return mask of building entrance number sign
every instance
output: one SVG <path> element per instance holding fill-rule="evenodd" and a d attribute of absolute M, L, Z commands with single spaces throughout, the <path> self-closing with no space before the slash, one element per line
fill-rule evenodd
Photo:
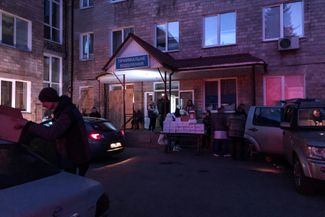
<path fill-rule="evenodd" d="M 140 68 L 149 67 L 148 55 L 142 55 L 140 56 L 122 57 L 116 58 L 116 69 L 118 70 L 125 69 Z"/>

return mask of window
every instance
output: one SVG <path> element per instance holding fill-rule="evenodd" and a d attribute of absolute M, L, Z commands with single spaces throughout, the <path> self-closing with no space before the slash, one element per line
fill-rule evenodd
<path fill-rule="evenodd" d="M 81 34 L 80 39 L 80 59 L 82 60 L 86 60 L 93 59 L 94 57 L 93 50 L 94 34 L 92 33 L 83 33 L 85 34 Z"/>
<path fill-rule="evenodd" d="M 174 51 L 179 49 L 179 22 L 169 22 L 171 23 L 161 24 L 156 26 L 156 47 L 162 51 Z"/>
<path fill-rule="evenodd" d="M 297 98 L 304 98 L 304 76 L 302 75 L 294 75 L 290 76 L 265 76 L 264 79 L 264 105 L 269 105 L 267 106 L 279 104 L 280 100 L 281 100 Z"/>
<path fill-rule="evenodd" d="M 52 42 L 62 43 L 62 0 L 44 0 L 44 37 L 49 40 L 54 41 Z"/>
<path fill-rule="evenodd" d="M 43 87 L 51 87 L 57 90 L 57 91 L 60 95 L 62 93 L 61 88 L 62 90 L 61 76 L 62 78 L 62 62 L 61 58 L 49 55 L 45 55 L 47 56 L 44 56 L 44 60 L 43 81 Z"/>
<path fill-rule="evenodd" d="M 30 83 L 31 82 L 8 79 L 4 79 L 0 78 L 0 99 L 1 105 L 3 105 L 7 106 L 21 109 L 23 111 L 29 112 L 30 110 L 30 90 L 31 86 Z"/>
<path fill-rule="evenodd" d="M 16 48 L 22 50 L 26 50 L 30 51 L 31 49 L 31 22 L 13 15 L 8 14 L 0 10 L 0 42 L 3 44 L 15 47 Z"/>
<path fill-rule="evenodd" d="M 207 81 L 205 83 L 205 106 L 206 110 L 215 110 L 222 105 L 225 107 L 225 111 L 231 111 L 235 109 L 235 107 L 237 100 L 237 96 L 236 79 L 219 79 L 221 80 Z"/>
<path fill-rule="evenodd" d="M 129 34 L 130 33 L 134 33 L 134 28 L 130 27 L 128 28 L 126 28 L 115 30 L 112 31 L 112 54 L 114 54 L 121 44 L 122 44 Z"/>
<path fill-rule="evenodd" d="M 94 5 L 94 0 L 80 0 L 80 7 L 81 9 L 86 8 L 93 7 Z"/>
<path fill-rule="evenodd" d="M 236 14 L 235 12 L 231 12 L 229 13 L 225 13 L 214 16 L 205 17 L 204 20 L 204 42 L 203 46 L 205 47 L 218 46 L 227 45 L 236 43 Z"/>
<path fill-rule="evenodd" d="M 253 121 L 254 125 L 267 126 L 279 127 L 280 126 L 281 116 L 281 109 L 276 107 L 257 107 L 255 110 Z"/>
<path fill-rule="evenodd" d="M 263 9 L 263 40 L 270 40 L 275 39 L 292 36 L 303 36 L 304 32 L 304 25 L 303 27 L 304 19 L 303 13 L 304 9 L 303 4 L 300 0 L 296 2 L 287 3 L 276 6 L 268 7 Z"/>

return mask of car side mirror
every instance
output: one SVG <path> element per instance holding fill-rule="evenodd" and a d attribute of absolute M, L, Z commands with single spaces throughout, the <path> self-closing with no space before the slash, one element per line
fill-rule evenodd
<path fill-rule="evenodd" d="M 280 125 L 281 128 L 290 128 L 291 126 L 289 122 L 281 122 Z"/>

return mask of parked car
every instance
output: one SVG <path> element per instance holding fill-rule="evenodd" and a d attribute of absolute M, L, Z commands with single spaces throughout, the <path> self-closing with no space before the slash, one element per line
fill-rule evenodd
<path fill-rule="evenodd" d="M 294 184 L 298 192 L 306 194 L 314 193 L 317 188 L 317 180 L 325 180 L 325 111 L 325 102 L 315 100 L 297 99 L 287 101 L 284 107 L 282 117 L 281 128 L 284 130 L 283 135 L 283 140 L 286 158 L 293 167 Z"/>
<path fill-rule="evenodd" d="M 84 116 L 83 118 L 85 123 L 88 135 L 88 139 L 90 146 L 91 151 L 92 159 L 94 159 L 111 155 L 123 152 L 125 145 L 125 136 L 123 130 L 118 130 L 108 119 Z M 43 121 L 44 125 L 48 126 L 52 124 L 50 120 Z"/>
<path fill-rule="evenodd" d="M 257 154 L 284 156 L 284 148 L 282 139 L 282 135 L 283 131 L 280 127 L 281 115 L 281 106 L 271 106 L 273 107 L 265 106 L 251 106 L 248 112 L 245 128 L 245 132 L 244 137 L 247 145 L 248 151 L 249 156 L 252 157 Z"/>
<path fill-rule="evenodd" d="M 103 217 L 108 215 L 109 200 L 108 195 L 104 192 L 103 187 L 99 182 L 83 177 L 61 171 L 44 160 L 32 152 L 29 151 L 27 147 L 16 143 L 11 143 L 1 140 L 0 141 L 0 199 L 1 197 L 0 210 L 1 216 L 12 217 L 34 217 L 38 216 L 47 217 L 53 216 L 70 217 L 75 217 L 79 216 L 88 217 Z"/>

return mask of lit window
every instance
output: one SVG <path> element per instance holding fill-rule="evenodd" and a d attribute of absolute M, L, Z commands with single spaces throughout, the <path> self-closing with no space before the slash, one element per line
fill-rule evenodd
<path fill-rule="evenodd" d="M 112 31 L 112 54 L 114 54 L 119 47 L 124 41 L 129 34 L 130 33 L 134 33 L 134 28 L 128 27 L 130 28 L 126 28 L 115 30 Z"/>
<path fill-rule="evenodd" d="M 94 0 L 80 0 L 80 7 L 81 9 L 86 8 L 93 7 L 94 5 Z"/>
<path fill-rule="evenodd" d="M 30 112 L 30 89 L 31 87 L 30 82 L 25 81 L 21 81 L 8 79 L 4 79 L 0 78 L 0 99 L 1 105 L 3 105 L 7 106 L 21 109 L 23 111 Z"/>
<path fill-rule="evenodd" d="M 225 45 L 234 44 L 236 43 L 236 15 L 235 11 L 230 13 L 225 13 L 214 16 L 205 17 L 204 20 L 204 42 L 203 46 L 206 47 Z"/>
<path fill-rule="evenodd" d="M 179 50 L 179 22 L 169 22 L 171 23 L 160 24 L 156 26 L 156 47 L 162 51 L 174 51 Z"/>
<path fill-rule="evenodd" d="M 85 34 L 81 34 L 80 39 L 80 59 L 83 60 L 89 60 L 94 58 L 93 49 L 94 38 L 94 34 L 92 33 L 83 33 Z"/>
<path fill-rule="evenodd" d="M 303 3 L 301 1 L 295 2 L 287 3 L 272 7 L 267 7 L 263 9 L 263 24 L 264 22 L 263 31 L 263 36 L 264 40 L 276 39 L 279 38 L 293 36 L 303 36 L 304 32 L 304 26 L 303 28 L 304 19 L 303 15 L 304 11 Z"/>
<path fill-rule="evenodd" d="M 264 94 L 265 92 L 264 104 L 269 106 L 278 104 L 280 100 L 290 99 L 297 98 L 304 98 L 304 76 L 302 75 L 294 75 L 290 76 L 265 76 L 264 79 Z"/>
<path fill-rule="evenodd" d="M 26 50 L 30 51 L 31 49 L 31 22 L 20 18 L 19 17 L 8 14 L 0 10 L 0 43 L 14 47 L 21 50 Z"/>
<path fill-rule="evenodd" d="M 44 0 L 44 37 L 49 40 L 54 41 L 52 42 L 62 43 L 62 0 Z"/>
<path fill-rule="evenodd" d="M 43 66 L 44 64 L 43 75 L 43 87 L 51 87 L 57 90 L 57 91 L 60 95 L 62 93 L 61 89 L 62 85 L 61 83 L 62 71 L 62 62 L 61 58 L 49 55 L 45 55 L 47 56 L 44 56 L 44 61 Z"/>

